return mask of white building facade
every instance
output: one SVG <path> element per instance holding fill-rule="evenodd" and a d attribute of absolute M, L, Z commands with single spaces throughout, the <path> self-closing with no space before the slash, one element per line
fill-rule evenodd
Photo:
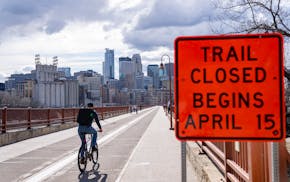
<path fill-rule="evenodd" d="M 79 88 L 77 80 L 64 80 L 66 79 L 61 80 L 58 78 L 57 65 L 43 65 L 37 62 L 36 67 L 36 79 L 32 95 L 33 100 L 38 101 L 42 107 L 74 107 L 79 106 Z"/>

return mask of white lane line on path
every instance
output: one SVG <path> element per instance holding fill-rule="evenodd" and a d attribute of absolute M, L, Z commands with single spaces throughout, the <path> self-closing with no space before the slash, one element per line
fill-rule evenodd
<path fill-rule="evenodd" d="M 116 122 L 117 122 L 122 119 L 129 117 L 133 115 L 135 115 L 135 113 L 131 112 L 133 113 L 128 113 L 123 115 L 117 116 L 119 117 L 110 118 L 103 120 L 101 120 L 102 124 L 101 122 L 102 126 L 105 125 L 110 124 Z M 141 113 L 151 110 L 149 109 L 151 109 L 153 108 L 148 108 L 144 109 L 138 112 Z M 100 118 L 100 114 L 98 114 L 99 116 Z M 95 121 L 94 124 L 96 124 Z"/>
<path fill-rule="evenodd" d="M 106 120 L 112 120 L 110 121 L 114 122 L 118 120 L 123 119 L 130 116 L 135 115 L 136 115 L 135 112 L 129 113 L 131 112 L 124 114 L 123 114 L 116 117 L 108 118 L 100 121 L 105 121 L 106 123 Z M 137 114 L 145 112 L 153 108 L 151 107 L 143 109 L 137 112 L 139 113 Z M 101 118 L 101 113 L 98 113 L 99 119 Z"/>
<path fill-rule="evenodd" d="M 42 181 L 46 179 L 72 162 L 77 159 L 77 149 L 73 149 L 76 150 L 74 153 L 45 168 L 37 173 L 24 180 L 24 182 L 35 182 Z M 135 124 L 140 121 L 146 116 L 152 113 L 153 112 L 152 110 L 154 109 L 151 109 L 151 111 L 137 118 L 123 126 L 115 130 L 109 134 L 99 139 L 98 143 L 101 145 L 105 144 L 105 143 L 110 141 L 115 138 L 119 135 L 126 131 L 126 130 Z"/>
<path fill-rule="evenodd" d="M 139 146 L 145 135 L 145 134 L 146 130 L 140 139 L 130 155 L 126 163 L 119 174 L 119 175 L 115 182 L 120 182 L 122 177 L 123 177 L 124 174 L 129 164 L 132 159 L 132 158 L 134 155 L 136 151 Z M 147 127 L 146 131 L 148 129 Z M 157 114 L 159 111 L 158 109 L 158 111 Z M 153 119 L 154 121 L 154 118 Z"/>

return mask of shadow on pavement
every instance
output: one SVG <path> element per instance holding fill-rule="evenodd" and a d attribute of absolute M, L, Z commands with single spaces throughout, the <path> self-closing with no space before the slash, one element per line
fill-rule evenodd
<path fill-rule="evenodd" d="M 106 174 L 100 174 L 98 170 L 100 165 L 98 164 L 97 164 L 92 167 L 92 170 L 83 172 L 84 173 L 80 173 L 79 177 L 78 177 L 80 182 L 88 182 L 92 181 L 96 182 L 94 181 L 101 182 L 106 182 L 107 178 L 108 175 Z"/>

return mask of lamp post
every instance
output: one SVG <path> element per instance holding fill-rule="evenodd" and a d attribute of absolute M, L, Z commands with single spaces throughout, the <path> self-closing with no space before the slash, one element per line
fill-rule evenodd
<path fill-rule="evenodd" d="M 161 58 L 161 64 L 164 57 L 166 57 L 168 58 L 169 66 L 168 73 L 169 71 L 169 100 L 170 106 L 169 104 L 170 110 L 170 128 L 168 129 L 173 130 L 174 130 L 172 122 L 172 100 L 171 85 L 171 76 L 170 61 L 170 56 L 166 54 L 163 54 Z"/>

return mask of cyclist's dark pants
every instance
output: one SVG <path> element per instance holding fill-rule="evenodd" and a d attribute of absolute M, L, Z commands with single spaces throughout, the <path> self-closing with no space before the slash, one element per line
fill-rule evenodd
<path fill-rule="evenodd" d="M 82 146 L 80 146 L 84 149 L 85 143 L 86 142 L 85 138 L 85 134 L 93 134 L 93 136 L 91 140 L 91 146 L 95 146 L 96 145 L 97 137 L 97 131 L 91 126 L 87 126 L 79 125 L 78 129 L 78 133 L 80 138 L 82 142 Z M 83 158 L 84 152 L 84 150 L 83 151 L 82 149 L 81 155 Z"/>

